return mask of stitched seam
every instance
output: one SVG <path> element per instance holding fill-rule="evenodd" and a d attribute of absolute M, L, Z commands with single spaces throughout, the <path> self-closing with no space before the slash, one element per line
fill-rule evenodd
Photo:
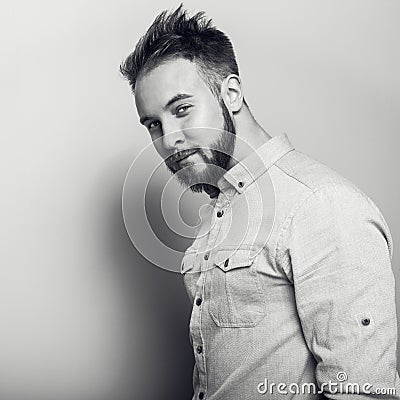
<path fill-rule="evenodd" d="M 282 241 L 288 228 L 299 209 L 305 205 L 309 200 L 319 192 L 328 188 L 335 187 L 342 187 L 347 188 L 347 186 L 343 183 L 332 182 L 327 184 L 323 184 L 315 188 L 304 198 L 297 203 L 295 205 L 289 213 L 282 225 L 275 248 L 275 252 L 276 262 L 281 261 L 282 256 L 281 252 L 282 252 L 281 246 L 282 246 L 281 240 Z M 287 270 L 288 266 L 284 266 L 282 262 L 281 264 L 283 269 L 286 275 L 289 276 L 289 271 Z"/>
<path fill-rule="evenodd" d="M 291 149 L 287 151 L 278 158 L 271 164 L 269 165 L 264 163 L 264 167 L 262 171 L 256 176 L 257 177 L 250 182 L 246 187 L 246 189 L 253 184 L 261 177 L 266 173 L 269 172 L 270 168 L 274 166 L 277 166 L 277 162 L 284 157 L 289 153 L 295 150 L 296 149 Z M 243 194 L 245 191 L 244 189 Z"/>
<path fill-rule="evenodd" d="M 277 164 L 276 165 L 277 169 L 278 168 L 284 173 L 288 176 L 290 177 L 304 186 L 310 189 L 310 190 L 314 190 L 312 188 L 303 181 L 298 178 L 291 173 L 285 170 Z"/>

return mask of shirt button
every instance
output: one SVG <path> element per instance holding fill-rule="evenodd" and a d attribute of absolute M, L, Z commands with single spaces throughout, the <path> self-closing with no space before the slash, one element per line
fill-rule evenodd
<path fill-rule="evenodd" d="M 197 298 L 196 301 L 196 305 L 199 306 L 201 305 L 202 301 L 202 299 L 201 298 Z"/>
<path fill-rule="evenodd" d="M 224 264 L 224 268 L 227 268 L 229 263 L 229 258 L 225 260 Z"/>
<path fill-rule="evenodd" d="M 201 345 L 198 345 L 196 349 L 197 353 L 201 354 L 203 349 Z"/>
<path fill-rule="evenodd" d="M 209 259 L 209 253 L 207 253 L 204 255 L 204 259 L 207 260 Z"/>
<path fill-rule="evenodd" d="M 219 217 L 219 218 L 223 216 L 224 211 L 222 210 L 217 212 L 217 217 Z"/>
<path fill-rule="evenodd" d="M 198 397 L 200 400 L 203 399 L 204 399 L 204 393 L 203 392 L 199 392 Z"/>
<path fill-rule="evenodd" d="M 239 183 L 238 181 L 238 187 L 242 188 L 244 186 L 244 182 L 240 181 Z"/>
<path fill-rule="evenodd" d="M 365 318 L 363 319 L 362 320 L 362 325 L 367 326 L 370 324 L 370 320 L 369 318 Z"/>

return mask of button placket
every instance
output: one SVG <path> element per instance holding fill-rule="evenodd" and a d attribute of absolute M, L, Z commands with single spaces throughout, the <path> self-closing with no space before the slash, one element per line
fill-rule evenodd
<path fill-rule="evenodd" d="M 196 365 L 199 375 L 199 392 L 203 393 L 203 399 L 207 388 L 207 381 L 204 350 L 204 339 L 202 333 L 202 317 L 203 307 L 201 306 L 204 300 L 204 289 L 206 273 L 202 272 L 201 277 L 198 282 L 192 311 L 190 328 Z"/>
<path fill-rule="evenodd" d="M 205 358 L 206 354 L 205 342 L 202 331 L 202 319 L 205 308 L 203 307 L 204 303 L 205 283 L 209 264 L 213 262 L 212 255 L 212 251 L 223 226 L 229 220 L 226 220 L 226 212 L 230 206 L 230 201 L 221 202 L 219 196 L 218 201 L 215 207 L 218 211 L 214 213 L 214 222 L 207 235 L 203 237 L 203 242 L 202 249 L 211 249 L 202 255 L 201 279 L 197 282 L 197 288 L 193 305 L 191 329 L 192 343 L 199 380 L 198 393 L 198 398 L 205 399 L 207 390 L 207 376 Z"/>
<path fill-rule="evenodd" d="M 217 241 L 218 236 L 221 230 L 222 224 L 224 223 L 224 219 L 222 218 L 217 218 L 216 222 L 215 222 L 213 230 L 212 230 L 208 233 L 207 244 L 207 248 L 209 249 L 213 249 L 214 245 Z M 206 269 L 207 269 L 209 257 L 210 257 L 210 251 L 209 251 L 204 255 L 204 259 L 206 262 Z"/>

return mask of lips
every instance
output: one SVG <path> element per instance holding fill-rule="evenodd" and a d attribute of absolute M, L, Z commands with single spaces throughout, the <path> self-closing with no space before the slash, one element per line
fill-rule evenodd
<path fill-rule="evenodd" d="M 179 162 L 193 154 L 197 152 L 199 150 L 197 149 L 192 149 L 190 150 L 185 150 L 180 152 L 175 155 L 175 161 L 179 163 Z"/>

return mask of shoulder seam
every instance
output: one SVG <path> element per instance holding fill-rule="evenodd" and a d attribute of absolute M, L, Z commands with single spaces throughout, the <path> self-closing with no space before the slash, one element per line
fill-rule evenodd
<path fill-rule="evenodd" d="M 285 174 L 298 182 L 304 186 L 311 190 L 314 190 L 311 187 L 301 180 L 296 177 L 292 174 L 285 170 L 276 163 L 275 162 L 275 166 L 281 171 Z"/>
<path fill-rule="evenodd" d="M 310 188 L 311 192 L 306 196 L 296 203 L 295 205 L 288 214 L 280 230 L 276 244 L 275 248 L 275 252 L 276 262 L 280 259 L 281 255 L 277 256 L 280 251 L 281 241 L 290 224 L 300 208 L 310 200 L 314 195 L 323 190 L 327 188 L 338 186 L 341 186 L 345 188 L 349 187 L 345 183 L 341 182 L 331 182 L 326 184 L 322 184 L 314 188 L 315 189 Z M 282 264 L 282 267 L 286 275 L 289 276 L 289 273 Z M 359 195 L 363 193 L 356 189 L 356 191 Z"/>

